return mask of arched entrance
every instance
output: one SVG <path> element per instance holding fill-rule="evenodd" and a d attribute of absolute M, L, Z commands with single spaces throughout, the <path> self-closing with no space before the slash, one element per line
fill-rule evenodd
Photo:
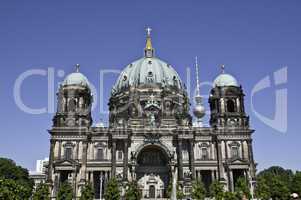
<path fill-rule="evenodd" d="M 143 148 L 139 153 L 137 157 L 136 175 L 137 177 L 138 183 L 142 186 L 142 190 L 143 198 L 161 198 L 166 197 L 166 193 L 167 189 L 170 179 L 171 175 L 170 171 L 168 154 L 160 146 L 154 145 L 150 145 Z"/>

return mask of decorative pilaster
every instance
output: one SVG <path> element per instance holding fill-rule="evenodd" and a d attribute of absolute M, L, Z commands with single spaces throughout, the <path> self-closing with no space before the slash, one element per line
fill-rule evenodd
<path fill-rule="evenodd" d="M 249 140 L 247 141 L 248 149 L 249 158 L 250 166 L 250 174 L 253 180 L 255 178 L 255 174 L 256 172 L 254 160 L 253 154 L 252 141 L 253 140 Z"/>
<path fill-rule="evenodd" d="M 52 177 L 53 170 L 54 154 L 55 142 L 52 138 L 50 141 L 50 149 L 49 158 L 48 173 L 47 181 L 48 183 L 52 183 L 53 182 Z"/>
<path fill-rule="evenodd" d="M 82 144 L 82 166 L 81 177 L 81 181 L 85 181 L 86 179 L 86 173 L 87 157 L 87 141 L 83 141 Z"/>
<path fill-rule="evenodd" d="M 189 140 L 189 145 L 190 143 L 189 147 L 190 146 L 189 150 L 190 164 L 191 171 L 192 175 L 192 179 L 195 180 L 195 174 L 194 159 L 194 142 L 193 140 Z"/>
<path fill-rule="evenodd" d="M 112 153 L 111 157 L 112 165 L 112 177 L 115 177 L 116 173 L 116 140 L 114 139 L 112 139 Z"/>
<path fill-rule="evenodd" d="M 224 168 L 222 160 L 222 152 L 221 141 L 216 141 L 217 150 L 217 154 L 218 168 L 218 179 L 220 180 L 224 180 Z"/>
<path fill-rule="evenodd" d="M 127 181 L 128 177 L 128 143 L 127 138 L 124 142 L 124 158 L 123 162 L 124 160 L 123 166 L 124 164 L 123 169 L 123 177 L 124 181 Z"/>
<path fill-rule="evenodd" d="M 181 153 L 183 152 L 182 148 L 183 150 L 182 145 L 182 139 L 179 139 L 178 142 L 178 166 L 179 180 L 182 181 L 183 179 L 183 157 L 182 159 L 183 154 Z"/>

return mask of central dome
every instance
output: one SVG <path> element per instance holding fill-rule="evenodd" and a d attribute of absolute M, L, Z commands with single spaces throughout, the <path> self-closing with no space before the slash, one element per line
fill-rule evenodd
<path fill-rule="evenodd" d="M 112 93 L 116 93 L 121 92 L 123 88 L 132 86 L 136 87 L 140 85 L 155 84 L 161 84 L 161 86 L 174 86 L 178 88 L 178 89 L 182 89 L 182 84 L 181 80 L 179 76 L 172 66 L 161 60 L 157 58 L 153 57 L 144 57 L 135 61 L 127 66 L 120 74 L 114 87 L 113 88 Z"/>
<path fill-rule="evenodd" d="M 112 94 L 116 94 L 123 91 L 124 88 L 133 87 L 131 86 L 137 87 L 141 85 L 152 85 L 156 84 L 163 87 L 168 86 L 174 87 L 178 89 L 182 89 L 182 81 L 177 73 L 171 65 L 163 61 L 158 58 L 154 57 L 154 50 L 152 46 L 151 41 L 150 35 L 147 36 L 146 46 L 144 50 L 145 53 L 143 57 L 137 60 L 126 66 L 124 70 L 120 74 L 115 84 L 112 89 Z"/>

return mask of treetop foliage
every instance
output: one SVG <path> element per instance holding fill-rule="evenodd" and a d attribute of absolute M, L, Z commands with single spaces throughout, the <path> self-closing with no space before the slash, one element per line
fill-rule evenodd
<path fill-rule="evenodd" d="M 106 198 L 104 199 L 115 200 L 120 200 L 120 193 L 117 180 L 115 178 L 111 178 L 113 179 L 110 179 L 107 185 L 104 196 Z"/>

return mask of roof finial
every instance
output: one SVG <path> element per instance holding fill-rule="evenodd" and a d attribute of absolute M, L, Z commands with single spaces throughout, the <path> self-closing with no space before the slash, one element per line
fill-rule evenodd
<path fill-rule="evenodd" d="M 80 64 L 77 64 L 75 65 L 76 69 L 77 74 L 79 72 Z"/>
<path fill-rule="evenodd" d="M 220 66 L 223 74 L 225 73 L 225 65 L 224 64 L 220 64 L 222 65 Z"/>
<path fill-rule="evenodd" d="M 196 75 L 197 89 L 196 87 L 197 91 L 197 96 L 200 96 L 200 92 L 199 77 L 199 71 L 198 62 L 198 58 L 196 55 L 195 60 L 195 65 Z"/>
<path fill-rule="evenodd" d="M 147 37 L 150 37 L 152 29 L 149 27 L 146 28 L 147 33 Z"/>
<path fill-rule="evenodd" d="M 152 30 L 149 26 L 147 29 L 146 27 L 147 38 L 146 45 L 145 49 L 148 50 L 152 50 L 153 48 L 152 49 L 151 36 L 151 32 Z"/>
<path fill-rule="evenodd" d="M 152 48 L 151 37 L 151 33 L 152 29 L 149 27 L 147 27 L 146 30 L 147 35 L 146 42 L 146 46 L 144 50 L 145 52 L 145 57 L 149 57 L 147 58 L 153 57 L 154 51 L 153 46 Z"/>

